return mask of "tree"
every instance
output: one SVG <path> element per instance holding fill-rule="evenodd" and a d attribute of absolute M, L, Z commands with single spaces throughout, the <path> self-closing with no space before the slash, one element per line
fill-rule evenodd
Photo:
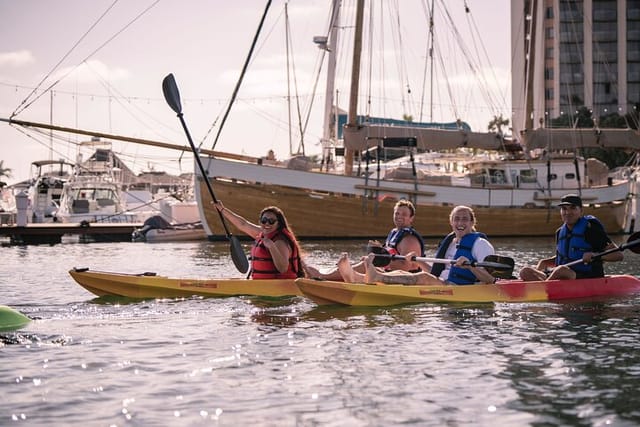
<path fill-rule="evenodd" d="M 631 155 L 624 150 L 612 148 L 607 149 L 597 148 L 583 148 L 578 151 L 585 158 L 593 157 L 607 164 L 609 168 L 613 168 L 624 165 L 628 162 Z M 551 120 L 551 127 L 556 128 L 573 128 L 574 126 L 578 128 L 594 128 L 595 123 L 591 110 L 584 106 L 577 109 L 576 115 L 563 115 Z M 631 115 L 621 116 L 617 113 L 613 113 L 598 118 L 598 127 L 602 129 L 609 128 L 625 128 L 636 122 Z"/>
<path fill-rule="evenodd" d="M 584 106 L 577 109 L 576 114 L 564 114 L 550 121 L 551 127 L 556 128 L 594 128 L 594 122 L 591 110 Z"/>
<path fill-rule="evenodd" d="M 8 168 L 4 168 L 4 160 L 0 160 L 0 178 L 5 177 L 10 178 L 11 176 L 12 169 Z M 6 183 L 2 181 L 0 181 L 0 189 L 6 185 Z"/>
<path fill-rule="evenodd" d="M 498 133 L 502 133 L 502 127 L 505 126 L 509 126 L 510 122 L 510 120 L 506 118 L 504 118 L 501 113 L 499 116 L 494 116 L 494 118 L 489 122 L 488 127 L 488 131 L 495 131 Z"/>
<path fill-rule="evenodd" d="M 5 177 L 10 178 L 11 176 L 12 169 L 10 168 L 5 168 L 4 165 L 4 160 L 0 160 L 0 178 Z"/>

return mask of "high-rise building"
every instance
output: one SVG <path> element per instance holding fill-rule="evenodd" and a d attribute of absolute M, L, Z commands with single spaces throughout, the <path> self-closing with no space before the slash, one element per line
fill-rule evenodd
<path fill-rule="evenodd" d="M 511 5 L 512 25 L 513 85 L 512 92 L 514 135 L 520 134 L 522 130 L 549 126 L 549 120 L 568 114 L 572 117 L 580 107 L 587 107 L 596 119 L 616 112 L 623 115 L 633 110 L 640 102 L 640 0 L 513 0 Z"/>

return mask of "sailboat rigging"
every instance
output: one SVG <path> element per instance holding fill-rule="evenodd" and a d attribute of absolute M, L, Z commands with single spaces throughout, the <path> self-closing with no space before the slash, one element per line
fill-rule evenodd
<path fill-rule="evenodd" d="M 299 237 L 345 238 L 385 236 L 394 202 L 400 198 L 411 198 L 418 207 L 416 226 L 426 235 L 439 235 L 447 231 L 447 215 L 451 205 L 463 204 L 472 205 L 483 222 L 483 230 L 493 236 L 551 235 L 556 227 L 555 221 L 550 221 L 548 207 L 564 193 L 581 187 L 581 178 L 587 175 L 584 160 L 576 173 L 574 158 L 555 158 L 553 165 L 542 159 L 479 160 L 475 162 L 464 160 L 467 173 L 457 178 L 453 173 L 439 173 L 419 176 L 415 171 L 410 179 L 381 178 L 379 169 L 374 180 L 369 178 L 369 170 L 353 174 L 353 154 L 366 152 L 371 146 L 406 143 L 412 157 L 415 151 L 433 151 L 465 149 L 500 151 L 507 147 L 516 148 L 517 144 L 510 144 L 501 133 L 473 132 L 459 123 L 454 129 L 438 129 L 407 123 L 403 125 L 362 121 L 357 113 L 362 26 L 364 21 L 364 0 L 358 0 L 355 16 L 354 46 L 347 125 L 341 130 L 344 134 L 345 161 L 343 175 L 314 171 L 305 171 L 210 158 L 207 179 L 214 179 L 225 203 L 243 215 L 250 215 L 262 205 L 276 204 L 285 210 Z M 583 199 L 588 201 L 587 211 L 597 214 L 611 232 L 621 232 L 628 224 L 620 220 L 629 192 L 628 180 L 611 177 L 610 185 L 592 185 L 582 189 Z M 200 191 L 203 218 L 208 219 L 213 217 L 206 194 Z M 447 163 L 447 159 L 432 153 L 431 162 Z M 539 191 L 541 187 L 550 189 L 547 195 Z M 553 180 L 553 176 L 562 177 L 562 181 Z M 422 209 L 430 213 L 421 217 Z"/>
<path fill-rule="evenodd" d="M 433 123 L 415 123 L 411 120 L 393 120 L 382 113 L 377 121 L 374 111 L 385 111 L 385 100 L 369 96 L 367 107 L 359 107 L 361 51 L 364 46 L 375 47 L 375 43 L 365 43 L 367 37 L 373 37 L 373 28 L 364 32 L 364 27 L 378 21 L 366 18 L 366 1 L 357 0 L 353 26 L 340 23 L 339 0 L 334 0 L 325 39 L 318 38 L 315 43 L 328 48 L 327 87 L 324 109 L 325 126 L 321 140 L 324 167 L 301 170 L 293 165 L 265 161 L 261 158 L 204 149 L 200 151 L 207 168 L 204 174 L 197 171 L 196 192 L 201 217 L 210 238 L 218 234 L 216 212 L 206 191 L 205 180 L 215 180 L 216 195 L 230 208 L 242 215 L 250 217 L 265 206 L 275 204 L 282 208 L 300 238 L 372 238 L 386 235 L 395 202 L 403 197 L 413 200 L 418 210 L 416 225 L 425 236 L 439 236 L 449 231 L 448 214 L 452 205 L 463 204 L 472 206 L 481 220 L 483 231 L 492 236 L 551 235 L 558 224 L 549 218 L 549 208 L 566 192 L 581 191 L 587 212 L 597 215 L 611 233 L 628 231 L 630 226 L 628 211 L 631 189 L 629 177 L 608 170 L 596 177 L 593 168 L 587 168 L 590 160 L 565 155 L 559 150 L 566 149 L 572 154 L 576 148 L 559 134 L 545 129 L 529 129 L 525 132 L 527 152 L 545 149 L 553 161 L 545 157 L 522 158 L 523 145 L 520 140 L 514 141 L 500 132 L 475 132 L 455 113 L 449 129 Z M 351 60 L 349 107 L 344 127 L 337 125 L 339 107 L 335 89 L 338 52 L 338 34 L 352 32 L 353 50 Z M 624 129 L 616 132 L 573 129 L 581 137 L 581 146 L 601 147 L 622 143 L 633 149 L 637 135 Z M 402 145 L 408 156 L 394 163 L 380 164 L 375 172 L 359 166 L 367 160 L 370 148 Z M 123 140 L 188 151 L 188 147 L 154 141 L 123 137 Z M 342 158 L 340 149 L 344 149 L 344 169 L 329 170 L 328 164 L 331 157 Z M 27 126 L 36 125 L 25 121 L 9 120 L 12 124 Z M 433 21 L 436 9 L 432 1 L 428 18 Z M 433 68 L 435 53 L 429 52 Z M 442 1 L 437 7 L 444 9 L 446 4 Z M 413 32 L 414 37 L 423 37 L 421 33 Z M 431 39 L 431 49 L 438 47 Z M 359 114 L 359 109 L 366 109 L 366 114 Z M 363 60 L 375 61 L 372 55 Z M 401 113 L 411 117 L 408 109 Z M 408 168 L 412 169 L 409 174 L 402 174 Z"/>

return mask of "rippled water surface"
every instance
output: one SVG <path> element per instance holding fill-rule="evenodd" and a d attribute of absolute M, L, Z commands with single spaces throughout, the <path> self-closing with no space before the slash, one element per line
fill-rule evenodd
<path fill-rule="evenodd" d="M 472 305 L 424 304 L 382 308 L 320 307 L 300 297 L 274 300 L 256 298 L 136 300 L 96 298 L 75 283 L 66 272 L 73 267 L 135 273 L 150 271 L 176 277 L 237 277 L 225 242 L 160 244 L 104 243 L 81 244 L 69 242 L 53 246 L 0 247 L 0 304 L 10 305 L 36 320 L 18 332 L 0 333 L 0 425 L 162 426 L 166 425 L 365 426 L 414 425 L 424 426 L 503 425 L 635 426 L 640 424 L 640 297 L 579 304 L 506 304 Z M 550 255 L 551 239 L 493 239 L 497 252 L 515 258 L 517 268 Z M 356 258 L 364 253 L 364 242 L 307 242 L 302 245 L 311 262 L 323 268 L 332 266 L 343 250 Z M 607 272 L 640 275 L 640 257 L 627 250 L 625 262 L 609 265 Z"/>

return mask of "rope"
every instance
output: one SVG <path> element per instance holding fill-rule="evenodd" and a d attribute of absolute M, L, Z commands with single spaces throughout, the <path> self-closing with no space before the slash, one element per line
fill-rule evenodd
<path fill-rule="evenodd" d="M 259 36 L 261 32 L 267 13 L 271 4 L 271 0 L 268 0 L 256 33 L 253 40 L 238 81 L 234 90 L 230 101 L 224 115 L 212 146 L 212 150 L 215 148 L 227 118 L 229 114 L 238 92 L 249 64 Z"/>
<path fill-rule="evenodd" d="M 157 0 L 145 9 L 111 37 L 87 56 L 81 62 L 55 81 L 44 90 L 29 103 L 27 101 L 37 90 L 42 84 L 53 72 L 61 63 L 102 19 L 115 4 L 119 0 L 115 0 L 113 4 L 101 16 L 90 28 L 74 46 L 42 80 L 25 99 L 21 103 L 12 114 L 11 118 L 15 117 L 39 99 L 42 95 L 50 90 L 98 52 L 134 23 L 156 5 L 161 0 Z"/>

